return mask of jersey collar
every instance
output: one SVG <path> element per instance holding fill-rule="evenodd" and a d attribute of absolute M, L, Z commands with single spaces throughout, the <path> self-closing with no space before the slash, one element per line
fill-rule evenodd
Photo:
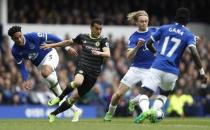
<path fill-rule="evenodd" d="M 99 37 L 95 38 L 90 35 L 92 34 L 89 34 L 89 37 L 92 39 L 97 39 L 101 37 L 101 34 Z"/>
<path fill-rule="evenodd" d="M 185 27 L 185 26 L 179 23 L 175 22 L 175 25 L 181 25 L 179 26 Z"/>
<path fill-rule="evenodd" d="M 24 46 L 26 43 L 26 39 L 24 35 L 23 34 Z"/>
<path fill-rule="evenodd" d="M 143 33 L 148 32 L 148 28 L 144 31 L 137 30 L 138 33 Z"/>

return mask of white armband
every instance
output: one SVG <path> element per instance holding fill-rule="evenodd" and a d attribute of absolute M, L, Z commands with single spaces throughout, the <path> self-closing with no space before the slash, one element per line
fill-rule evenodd
<path fill-rule="evenodd" d="M 71 47 L 70 46 L 66 46 L 65 49 L 67 52 Z"/>

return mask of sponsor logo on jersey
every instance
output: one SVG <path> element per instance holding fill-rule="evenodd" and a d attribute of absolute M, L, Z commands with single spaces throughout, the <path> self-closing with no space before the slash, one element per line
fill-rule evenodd
<path fill-rule="evenodd" d="M 87 46 L 85 46 L 86 49 L 91 50 L 95 50 L 99 51 L 101 49 L 97 47 Z"/>
<path fill-rule="evenodd" d="M 34 60 L 38 57 L 38 53 L 33 52 L 28 54 L 28 59 L 33 60 Z"/>

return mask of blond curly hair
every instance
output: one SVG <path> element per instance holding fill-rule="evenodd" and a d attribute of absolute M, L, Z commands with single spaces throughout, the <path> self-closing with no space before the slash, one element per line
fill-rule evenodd
<path fill-rule="evenodd" d="M 145 16 L 149 17 L 147 12 L 144 10 L 138 10 L 140 11 L 135 11 L 128 14 L 127 16 L 127 20 L 131 23 L 133 24 L 134 23 L 137 21 L 139 16 Z"/>

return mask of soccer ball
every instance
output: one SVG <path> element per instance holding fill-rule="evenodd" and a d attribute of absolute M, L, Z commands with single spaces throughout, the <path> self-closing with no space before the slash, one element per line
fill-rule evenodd
<path fill-rule="evenodd" d="M 160 109 L 159 109 L 155 112 L 157 112 L 157 121 L 161 121 L 164 117 L 164 112 Z"/>

